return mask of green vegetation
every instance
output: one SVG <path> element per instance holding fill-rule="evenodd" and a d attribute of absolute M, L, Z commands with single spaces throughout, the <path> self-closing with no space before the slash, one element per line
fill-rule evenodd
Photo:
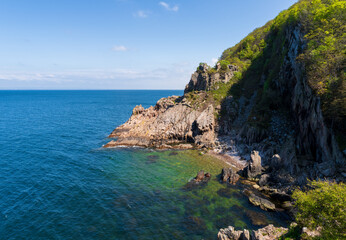
<path fill-rule="evenodd" d="M 293 192 L 293 197 L 296 201 L 297 212 L 296 219 L 299 227 L 307 227 L 312 230 L 322 226 L 321 239 L 346 239 L 346 191 L 345 184 L 325 181 L 311 181 L 308 185 L 309 190 L 303 191 L 298 189 Z"/>
<path fill-rule="evenodd" d="M 290 103 L 290 98 L 281 97 L 275 87 L 275 82 L 279 81 L 283 84 L 290 85 L 283 79 L 279 79 L 282 68 L 288 49 L 287 30 L 292 30 L 298 26 L 304 35 L 304 39 L 307 43 L 303 49 L 297 49 L 301 53 L 297 60 L 304 66 L 307 81 L 315 94 L 321 97 L 322 110 L 327 123 L 337 132 L 341 133 L 338 137 L 339 146 L 343 149 L 341 143 L 345 142 L 346 98 L 345 64 L 346 44 L 346 1 L 340 0 L 301 0 L 289 9 L 280 13 L 275 19 L 269 22 L 264 26 L 255 30 L 235 46 L 224 51 L 220 59 L 220 65 L 227 62 L 238 66 L 242 75 L 239 79 L 230 89 L 229 93 L 236 97 L 245 96 L 249 98 L 257 90 L 257 105 L 252 113 L 257 120 L 254 124 L 263 127 L 271 119 L 270 112 Z"/>

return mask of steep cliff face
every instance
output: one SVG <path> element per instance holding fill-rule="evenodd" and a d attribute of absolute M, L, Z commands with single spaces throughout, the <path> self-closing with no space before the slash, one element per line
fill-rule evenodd
<path fill-rule="evenodd" d="M 290 107 L 296 124 L 296 151 L 298 156 L 303 156 L 313 160 L 314 170 L 318 172 L 318 177 L 329 177 L 335 174 L 336 170 L 344 167 L 345 159 L 339 148 L 332 131 L 325 123 L 322 112 L 320 98 L 313 93 L 307 82 L 304 72 L 304 66 L 297 62 L 297 58 L 300 53 L 299 50 L 304 48 L 305 43 L 303 38 L 303 34 L 299 26 L 294 27 L 286 30 L 288 51 L 284 60 L 277 83 L 277 86 L 282 95 L 290 93 L 291 97 Z"/>
<path fill-rule="evenodd" d="M 305 50 L 306 42 L 300 24 L 288 25 L 284 30 L 284 37 L 282 41 L 282 46 L 274 51 L 284 53 L 276 75 L 272 78 L 266 90 L 265 83 L 269 77 L 263 69 L 254 85 L 253 91 L 247 92 L 248 97 L 244 91 L 237 99 L 230 95 L 224 99 L 222 106 L 223 115 L 219 120 L 219 135 L 230 135 L 232 140 L 236 145 L 240 154 L 249 159 L 251 150 L 259 150 L 263 160 L 262 164 L 266 166 L 273 179 L 273 184 L 292 185 L 292 177 L 296 179 L 296 184 L 304 184 L 307 178 L 313 179 L 317 178 L 334 177 L 344 179 L 346 171 L 345 166 L 345 157 L 338 145 L 332 130 L 325 122 L 321 108 L 320 98 L 313 92 L 307 81 L 303 64 L 298 61 L 298 56 Z M 276 153 L 280 158 L 280 164 L 271 160 Z M 265 107 L 265 112 L 260 110 Z"/>

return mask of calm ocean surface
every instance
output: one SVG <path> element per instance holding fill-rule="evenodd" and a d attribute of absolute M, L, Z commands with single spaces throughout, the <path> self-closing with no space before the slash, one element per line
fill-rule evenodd
<path fill-rule="evenodd" d="M 219 228 L 231 225 L 241 228 L 246 227 L 252 229 L 259 228 L 261 224 L 270 223 L 277 225 L 285 225 L 285 216 L 278 213 L 267 213 L 251 206 L 241 192 L 241 187 L 229 188 L 215 180 L 224 163 L 206 156 L 200 156 L 197 151 L 157 151 L 135 148 L 101 149 L 102 145 L 108 142 L 107 136 L 113 129 L 128 119 L 135 105 L 142 104 L 145 108 L 155 104 L 158 99 L 171 95 L 182 95 L 183 91 L 0 91 L 0 239 L 214 239 Z M 185 189 L 183 185 L 201 169 L 211 172 L 213 178 L 206 187 L 195 189 Z M 262 219 L 260 225 L 257 219 Z"/>

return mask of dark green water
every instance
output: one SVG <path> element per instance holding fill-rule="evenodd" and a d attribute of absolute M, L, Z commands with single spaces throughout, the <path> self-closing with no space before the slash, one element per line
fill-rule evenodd
<path fill-rule="evenodd" d="M 115 199 L 114 203 L 117 207 L 127 209 L 122 223 L 127 226 L 127 230 L 124 234 L 131 238 L 135 238 L 140 228 L 148 230 L 140 233 L 142 239 L 149 239 L 153 236 L 158 239 L 215 239 L 218 229 L 231 225 L 237 228 L 257 229 L 264 224 L 285 225 L 285 216 L 279 213 L 268 213 L 250 205 L 247 199 L 242 193 L 244 186 L 240 184 L 231 187 L 218 181 L 218 176 L 223 166 L 228 166 L 222 161 L 206 155 L 201 156 L 198 151 L 168 151 L 154 152 L 156 151 L 140 150 L 124 150 L 131 152 L 133 167 L 122 170 L 130 181 L 134 181 L 136 184 L 129 183 L 125 192 L 130 191 Z M 190 188 L 185 188 L 186 184 L 201 168 L 212 174 L 212 178 L 207 185 Z M 119 181 L 119 176 L 109 173 L 109 177 L 115 182 Z M 250 216 L 259 218 L 261 223 L 255 225 Z M 118 168 L 114 165 L 108 169 Z"/>
<path fill-rule="evenodd" d="M 0 91 L 0 239 L 151 239 L 215 239 L 219 228 L 231 225 L 240 228 L 255 229 L 266 223 L 285 226 L 285 216 L 279 213 L 267 213 L 250 205 L 243 194 L 241 185 L 229 188 L 217 181 L 216 176 L 220 173 L 224 163 L 217 159 L 199 155 L 198 151 L 157 151 L 135 148 L 102 149 L 101 146 L 109 141 L 106 137 L 116 127 L 128 119 L 134 106 L 141 103 L 145 107 L 153 106 L 159 98 L 171 95 L 181 95 L 183 91 Z M 183 188 L 186 184 L 201 169 L 211 173 L 212 177 L 207 186 L 190 189 Z M 253 218 L 258 216 L 256 225 Z"/>

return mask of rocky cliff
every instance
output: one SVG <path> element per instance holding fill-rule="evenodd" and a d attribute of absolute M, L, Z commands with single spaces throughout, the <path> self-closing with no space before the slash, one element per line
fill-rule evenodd
<path fill-rule="evenodd" d="M 125 123 L 116 129 L 109 136 L 118 140 L 109 142 L 105 147 L 124 146 L 137 146 L 161 148 L 192 148 L 196 146 L 203 147 L 214 147 L 215 135 L 215 129 L 214 108 L 212 104 L 205 107 L 195 109 L 187 99 L 183 97 L 174 96 L 160 99 L 155 106 L 145 109 L 141 106 L 136 106 L 133 110 L 131 118 Z"/>
<path fill-rule="evenodd" d="M 198 67 L 196 72 L 192 74 L 191 79 L 185 88 L 184 93 L 186 93 L 194 91 L 208 91 L 212 89 L 216 84 L 217 83 L 227 83 L 231 80 L 234 75 L 234 73 L 238 71 L 239 69 L 237 66 L 233 65 L 228 65 L 223 68 L 222 68 L 220 63 L 216 64 L 215 68 L 210 68 L 207 64 L 203 63 L 201 63 Z"/>
<path fill-rule="evenodd" d="M 344 95 L 336 97 L 339 110 L 334 125 L 325 120 L 327 115 L 329 120 L 334 118 L 321 107 L 329 103 L 316 90 L 308 70 L 319 64 L 301 60 L 311 47 L 306 33 L 318 27 L 305 23 L 306 19 L 316 19 L 315 12 L 309 13 L 310 1 L 301 1 L 289 10 L 280 14 L 275 20 L 256 30 L 238 44 L 232 48 L 225 50 L 216 66 L 212 68 L 204 64 L 200 64 L 184 91 L 184 96 L 160 99 L 155 106 L 147 109 L 137 105 L 128 121 L 114 130 L 109 137 L 116 138 L 104 147 L 112 147 L 121 145 L 166 148 L 217 148 L 226 153 L 232 151 L 245 160 L 250 161 L 251 151 L 256 150 L 262 158 L 263 174 L 266 174 L 266 185 L 287 189 L 291 186 L 305 184 L 307 178 L 335 178 L 342 181 L 346 178 L 345 159 L 345 148 L 337 141 L 336 132 L 340 136 L 344 136 L 343 127 L 345 117 L 343 113 L 344 105 L 340 103 Z M 306 9 L 299 15 L 297 6 Z M 339 85 L 341 93 L 344 85 L 342 81 Z M 339 68 L 332 71 L 341 71 Z"/>
<path fill-rule="evenodd" d="M 207 65 L 201 64 L 191 78 L 190 82 L 186 87 L 184 96 L 174 96 L 160 99 L 155 106 L 145 109 L 141 106 L 136 106 L 133 110 L 132 115 L 128 121 L 114 130 L 109 137 L 117 139 L 108 143 L 103 147 L 130 146 L 138 146 L 160 148 L 180 148 L 184 149 L 191 148 L 212 148 L 216 146 L 215 144 L 217 133 L 216 128 L 217 124 L 215 116 L 220 109 L 215 109 L 215 107 L 220 108 L 217 102 L 206 92 L 217 83 L 227 83 L 238 69 L 234 66 L 228 65 L 226 71 L 221 71 L 220 67 L 216 67 L 215 72 L 211 74 L 207 71 L 211 70 Z M 192 90 L 194 92 L 189 94 Z"/>

